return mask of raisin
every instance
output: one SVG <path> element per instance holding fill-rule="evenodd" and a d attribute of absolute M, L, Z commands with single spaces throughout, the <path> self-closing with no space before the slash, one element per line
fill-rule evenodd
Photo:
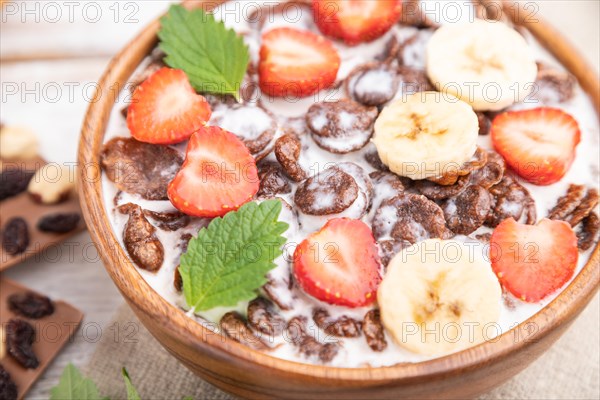
<path fill-rule="evenodd" d="M 270 350 L 269 346 L 259 337 L 254 333 L 240 314 L 236 312 L 229 312 L 224 315 L 220 321 L 221 328 L 224 334 L 228 337 L 239 343 L 243 344 L 255 350 Z"/>
<path fill-rule="evenodd" d="M 50 214 L 43 217 L 38 221 L 37 228 L 41 231 L 45 232 L 60 233 L 66 233 L 72 231 L 77 228 L 80 220 L 80 215 L 77 213 L 56 213 L 54 214 Z"/>
<path fill-rule="evenodd" d="M 34 174 L 33 172 L 19 169 L 8 169 L 0 174 L 0 201 L 18 195 L 26 190 L 30 181 Z"/>
<path fill-rule="evenodd" d="M 144 215 L 140 206 L 130 203 L 118 207 L 119 211 L 130 216 L 125 225 L 123 235 L 123 239 L 127 252 L 138 267 L 153 272 L 158 271 L 162 265 L 164 260 L 164 249 L 162 244 L 155 234 L 156 228 L 150 224 Z"/>
<path fill-rule="evenodd" d="M 17 255 L 23 253 L 27 248 L 29 244 L 29 233 L 26 221 L 22 218 L 18 217 L 14 217 L 8 221 L 2 233 L 2 246 L 7 253 L 11 255 Z"/>
<path fill-rule="evenodd" d="M 247 312 L 248 314 L 248 323 L 254 330 L 259 331 L 270 336 L 278 335 L 282 333 L 286 325 L 286 320 L 276 311 L 272 302 L 262 297 L 258 297 L 249 303 Z"/>
<path fill-rule="evenodd" d="M 443 211 L 438 205 L 423 196 L 409 193 L 403 193 L 382 202 L 380 207 L 376 210 L 372 225 L 374 235 L 377 240 L 391 238 L 398 241 L 411 243 L 412 244 L 430 238 L 448 238 L 450 234 L 447 229 Z"/>
<path fill-rule="evenodd" d="M 311 131 L 312 137 L 320 147 L 333 153 L 348 153 L 364 147 L 369 141 L 373 133 L 373 126 L 378 114 L 377 107 L 367 107 L 348 99 L 344 99 L 334 102 L 324 102 L 313 104 L 309 109 L 306 115 L 306 122 Z"/>
<path fill-rule="evenodd" d="M 343 337 L 357 337 L 361 335 L 361 323 L 347 316 L 342 316 L 334 320 L 324 308 L 319 308 L 313 311 L 313 319 L 319 328 L 323 329 L 328 335 Z"/>
<path fill-rule="evenodd" d="M 17 386 L 12 379 L 10 375 L 4 368 L 0 363 L 0 399 L 7 400 L 17 400 L 18 394 Z"/>
<path fill-rule="evenodd" d="M 140 142 L 130 138 L 115 138 L 104 145 L 101 156 L 101 164 L 108 178 L 115 183 L 118 189 L 128 193 L 136 193 L 148 200 L 167 200 L 167 184 L 174 179 L 183 162 L 183 158 L 179 152 L 169 147 Z"/>
<path fill-rule="evenodd" d="M 19 364 L 28 369 L 34 369 L 38 367 L 39 361 L 33 351 L 32 346 L 35 339 L 35 330 L 33 326 L 27 322 L 23 320 L 15 318 L 8 321 L 5 327 L 6 340 L 6 344 L 8 352 Z"/>
<path fill-rule="evenodd" d="M 187 215 L 178 211 L 168 212 L 159 212 L 148 210 L 142 210 L 145 216 L 152 219 L 157 222 L 157 226 L 161 229 L 167 231 L 176 231 L 180 229 L 184 228 L 191 222 L 191 218 Z"/>
<path fill-rule="evenodd" d="M 337 354 L 339 350 L 339 344 L 334 342 L 326 343 L 322 343 L 317 340 L 307 332 L 307 319 L 303 316 L 297 316 L 290 320 L 287 326 L 287 336 L 291 341 L 295 345 L 298 347 L 300 353 L 306 357 L 316 357 L 321 361 L 325 363 L 330 362 Z"/>
<path fill-rule="evenodd" d="M 487 190 L 479 186 L 470 186 L 455 198 L 447 199 L 441 204 L 447 223 L 448 228 L 457 234 L 467 235 L 473 232 L 483 225 L 490 211 L 491 205 L 490 195 Z"/>
<path fill-rule="evenodd" d="M 387 342 L 385 338 L 383 325 L 382 325 L 380 317 L 380 311 L 376 309 L 366 312 L 362 325 L 363 331 L 365 335 L 367 343 L 373 351 L 380 352 L 384 350 L 387 346 Z"/>
<path fill-rule="evenodd" d="M 32 292 L 25 292 L 21 293 L 15 293 L 8 297 L 8 301 L 9 309 L 15 313 L 28 318 L 37 319 L 50 315 L 54 313 L 54 306 L 52 302 L 48 297 Z"/>
<path fill-rule="evenodd" d="M 352 176 L 337 167 L 331 167 L 316 175 L 303 181 L 298 187 L 294 196 L 294 200 L 299 209 L 305 214 L 314 215 L 327 215 L 340 213 L 352 205 L 359 195 L 359 188 L 357 183 Z"/>

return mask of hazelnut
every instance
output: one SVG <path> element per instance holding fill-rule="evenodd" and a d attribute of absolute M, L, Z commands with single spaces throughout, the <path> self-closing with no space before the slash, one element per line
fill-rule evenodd
<path fill-rule="evenodd" d="M 4 159 L 13 160 L 27 160 L 35 158 L 38 153 L 38 142 L 34 132 L 30 128 L 15 126 L 4 126 L 0 131 L 0 157 Z"/>
<path fill-rule="evenodd" d="M 70 194 L 75 191 L 75 170 L 71 169 L 66 166 L 54 163 L 50 163 L 45 165 L 37 171 L 31 180 L 28 187 L 28 191 L 31 196 L 36 202 L 44 204 L 55 204 L 63 201 L 69 198 Z"/>

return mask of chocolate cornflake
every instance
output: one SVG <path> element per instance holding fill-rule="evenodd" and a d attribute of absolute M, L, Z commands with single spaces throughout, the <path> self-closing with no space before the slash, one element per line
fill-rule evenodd
<path fill-rule="evenodd" d="M 376 239 L 384 239 L 388 237 L 398 241 L 405 241 L 412 244 L 430 238 L 440 238 L 444 239 L 450 237 L 451 233 L 447 229 L 443 211 L 437 204 L 423 196 L 410 193 L 403 193 L 382 202 L 380 206 L 375 213 L 372 224 L 373 233 Z"/>
<path fill-rule="evenodd" d="M 8 373 L 0 363 L 0 399 L 7 400 L 17 400 L 18 394 L 17 387 L 9 373 Z"/>
<path fill-rule="evenodd" d="M 273 162 L 261 162 L 258 166 L 258 175 L 260 183 L 258 191 L 256 195 L 258 198 L 267 197 L 271 197 L 280 194 L 286 194 L 290 193 L 292 189 L 289 180 L 285 174 L 280 164 Z"/>
<path fill-rule="evenodd" d="M 361 335 L 361 322 L 347 316 L 342 316 L 336 319 L 331 317 L 328 311 L 322 308 L 316 308 L 313 313 L 313 319 L 318 327 L 322 329 L 329 335 L 340 337 L 357 337 Z"/>
<path fill-rule="evenodd" d="M 39 365 L 39 361 L 32 348 L 35 338 L 35 328 L 25 320 L 15 318 L 9 320 L 5 326 L 6 344 L 7 351 L 22 367 L 29 369 L 36 369 Z"/>
<path fill-rule="evenodd" d="M 535 203 L 528 190 L 509 175 L 504 175 L 501 181 L 489 189 L 491 197 L 492 205 L 488 216 L 484 224 L 493 228 L 500 224 L 504 219 L 512 218 L 519 221 L 524 214 L 526 224 L 534 224 L 537 219 Z"/>
<path fill-rule="evenodd" d="M 148 200 L 167 200 L 167 184 L 174 179 L 183 162 L 183 156 L 177 151 L 171 147 L 140 142 L 130 138 L 115 138 L 103 145 L 101 157 L 101 164 L 108 178 L 116 185 L 118 189 L 128 193 L 136 193 Z"/>
<path fill-rule="evenodd" d="M 8 305 L 10 310 L 14 313 L 32 319 L 37 319 L 54 314 L 54 305 L 48 297 L 33 292 L 27 291 L 29 292 L 15 293 L 8 297 Z"/>
<path fill-rule="evenodd" d="M 322 343 L 318 341 L 311 335 L 307 331 L 307 318 L 303 316 L 297 316 L 290 320 L 287 327 L 287 336 L 305 357 L 311 357 L 315 356 L 319 358 L 319 360 L 325 363 L 330 362 L 337 354 L 339 350 L 339 346 L 338 343 L 331 342 L 327 343 Z"/>
<path fill-rule="evenodd" d="M 259 337 L 254 333 L 240 314 L 236 312 L 228 312 L 221 318 L 220 325 L 224 335 L 239 343 L 243 344 L 255 350 L 267 351 L 271 348 Z"/>
<path fill-rule="evenodd" d="M 496 152 L 492 151 L 487 151 L 487 161 L 483 167 L 472 172 L 469 176 L 469 183 L 472 185 L 478 185 L 488 189 L 497 184 L 502 180 L 506 167 L 504 158 Z"/>
<path fill-rule="evenodd" d="M 397 92 L 399 84 L 398 75 L 395 68 L 389 64 L 376 62 L 372 62 L 360 65 L 351 72 L 345 80 L 345 91 L 351 99 L 366 106 L 381 106 L 391 100 Z M 373 85 L 373 82 L 379 82 L 379 85 Z"/>
<path fill-rule="evenodd" d="M 447 171 L 440 177 L 432 178 L 428 178 L 428 180 L 444 186 L 453 185 L 457 182 L 459 178 L 482 168 L 487 164 L 488 156 L 488 152 L 478 147 L 476 151 L 470 160 L 455 168 L 452 168 Z"/>
<path fill-rule="evenodd" d="M 562 220 L 574 211 L 578 206 L 581 202 L 585 195 L 586 189 L 584 185 L 571 184 L 568 189 L 566 194 L 558 199 L 556 205 L 549 211 L 548 218 L 555 220 Z"/>
<path fill-rule="evenodd" d="M 311 215 L 327 215 L 340 213 L 352 205 L 359 195 L 359 186 L 353 177 L 335 165 L 323 171 L 314 176 L 307 179 L 299 185 L 294 196 L 294 201 L 296 205 L 303 213 Z M 332 199 L 323 203 L 323 198 Z"/>
<path fill-rule="evenodd" d="M 535 83 L 534 89 L 530 96 L 529 101 L 536 100 L 544 104 L 548 104 L 565 102 L 570 100 L 575 96 L 575 92 L 577 81 L 575 77 L 570 73 L 553 68 L 542 63 L 538 63 L 538 72 Z"/>
<path fill-rule="evenodd" d="M 589 249 L 594 243 L 599 231 L 600 227 L 600 222 L 597 214 L 592 211 L 582 220 L 578 232 L 577 230 L 578 246 L 580 250 L 585 251 Z"/>
<path fill-rule="evenodd" d="M 143 209 L 143 215 L 156 221 L 157 221 L 157 226 L 161 229 L 167 231 L 176 231 L 185 227 L 191 222 L 191 218 L 187 215 L 178 211 L 164 212 L 159 212 Z"/>
<path fill-rule="evenodd" d="M 368 345 L 373 351 L 380 352 L 384 350 L 387 346 L 387 342 L 385 338 L 383 325 L 382 325 L 380 317 L 380 311 L 377 309 L 373 309 L 366 313 L 362 324 L 362 328 Z"/>
<path fill-rule="evenodd" d="M 489 192 L 482 187 L 473 185 L 469 187 L 456 197 L 446 200 L 440 205 L 444 213 L 447 223 L 448 228 L 457 234 L 468 235 L 476 230 L 483 225 L 490 211 L 491 205 L 491 198 Z"/>
<path fill-rule="evenodd" d="M 164 260 L 164 247 L 156 235 L 156 229 L 146 218 L 140 206 L 132 203 L 127 203 L 116 208 L 122 213 L 130 215 L 123 232 L 123 240 L 128 253 L 136 265 L 141 268 L 153 272 L 158 271 L 162 265 Z"/>
<path fill-rule="evenodd" d="M 282 333 L 286 326 L 286 321 L 277 311 L 273 303 L 270 301 L 262 297 L 258 297 L 249 303 L 247 312 L 248 314 L 248 325 L 255 330 L 259 331 L 272 337 Z"/>
<path fill-rule="evenodd" d="M 183 289 L 183 282 L 181 274 L 179 270 L 180 265 L 177 265 L 174 272 L 174 276 L 173 285 L 175 289 L 177 292 L 181 292 Z"/>
<path fill-rule="evenodd" d="M 397 240 L 381 240 L 378 242 L 379 248 L 379 252 L 381 263 L 385 268 L 396 254 L 397 254 L 405 248 L 410 246 L 409 242 Z"/>
<path fill-rule="evenodd" d="M 414 189 L 431 200 L 442 200 L 457 196 L 469 185 L 469 174 L 464 176 L 459 176 L 455 183 L 450 185 L 443 185 L 426 179 L 414 181 Z"/>

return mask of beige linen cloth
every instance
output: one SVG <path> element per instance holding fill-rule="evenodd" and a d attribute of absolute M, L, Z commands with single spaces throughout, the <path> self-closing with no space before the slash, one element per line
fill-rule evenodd
<path fill-rule="evenodd" d="M 234 398 L 195 376 L 166 351 L 160 345 L 142 325 L 126 304 L 117 313 L 115 320 L 109 326 L 113 327 L 115 322 L 128 332 L 132 331 L 130 323 L 136 324 L 139 328 L 138 332 L 130 336 L 121 331 L 121 335 L 116 339 L 111 329 L 110 334 L 104 335 L 85 371 L 99 386 L 100 393 L 113 399 L 125 399 L 126 393 L 121 374 L 121 368 L 126 367 L 143 400 L 156 399 L 173 399 L 180 400 L 187 396 L 200 400 L 229 400 Z M 600 321 L 599 296 L 596 297 L 559 341 L 546 353 L 524 371 L 500 387 L 480 397 L 482 399 L 600 399 L 600 354 L 599 343 Z"/>

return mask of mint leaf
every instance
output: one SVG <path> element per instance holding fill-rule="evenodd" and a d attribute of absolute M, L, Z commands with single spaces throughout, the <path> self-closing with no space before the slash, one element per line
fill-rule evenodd
<path fill-rule="evenodd" d="M 137 391 L 133 385 L 130 378 L 127 370 L 123 366 L 122 370 L 122 374 L 125 382 L 127 394 L 127 400 L 141 400 L 141 398 Z"/>
<path fill-rule="evenodd" d="M 288 228 L 288 223 L 277 221 L 282 207 L 280 200 L 268 200 L 260 203 L 252 202 L 246 204 L 238 210 L 227 213 L 224 217 L 212 220 L 208 227 L 200 230 L 198 237 L 191 240 L 186 253 L 181 256 L 179 269 L 183 282 L 183 290 L 188 306 L 195 311 L 204 311 L 220 306 L 234 306 L 244 300 L 250 300 L 256 296 L 256 290 L 266 283 L 266 273 L 276 266 L 273 261 L 282 254 L 281 246 L 287 241 L 282 235 Z"/>
<path fill-rule="evenodd" d="M 90 379 L 83 377 L 78 369 L 72 364 L 68 364 L 62 374 L 58 385 L 52 388 L 50 399 L 53 400 L 104 400 L 99 394 L 95 383 Z"/>
<path fill-rule="evenodd" d="M 248 49 L 243 40 L 234 30 L 225 28 L 224 22 L 216 21 L 213 15 L 205 13 L 202 9 L 188 10 L 180 5 L 173 5 L 169 10 L 168 14 L 161 18 L 161 27 L 158 33 L 160 41 L 160 49 L 166 52 L 165 63 L 171 67 L 183 70 L 187 75 L 191 84 L 196 91 L 220 94 L 230 94 L 238 98 L 238 92 L 249 62 L 249 54 Z"/>

